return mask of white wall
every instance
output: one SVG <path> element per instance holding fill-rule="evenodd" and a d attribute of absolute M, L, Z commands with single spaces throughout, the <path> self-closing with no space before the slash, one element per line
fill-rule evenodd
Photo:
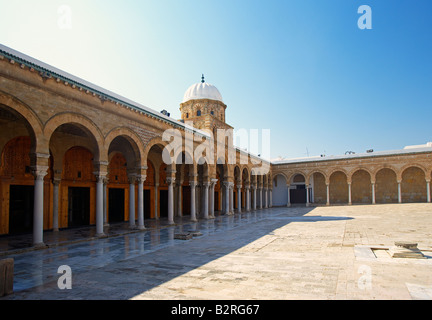
<path fill-rule="evenodd" d="M 273 206 L 286 206 L 288 198 L 287 193 L 287 187 L 285 178 L 281 175 L 277 175 L 277 176 L 273 178 L 273 185 L 272 198 Z"/>

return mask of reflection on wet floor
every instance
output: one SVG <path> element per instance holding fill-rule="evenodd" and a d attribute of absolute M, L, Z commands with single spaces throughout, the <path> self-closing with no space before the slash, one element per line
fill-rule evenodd
<path fill-rule="evenodd" d="M 254 212 L 237 214 L 230 216 L 218 216 L 214 219 L 189 222 L 176 221 L 176 225 L 157 228 L 104 238 L 91 240 L 59 246 L 50 247 L 46 249 L 29 251 L 7 256 L 14 259 L 14 292 L 39 286 L 52 281 L 57 281 L 60 274 L 56 273 L 60 265 L 65 265 L 71 266 L 72 274 L 85 272 L 95 268 L 100 268 L 117 261 L 133 258 L 150 253 L 168 246 L 181 245 L 185 240 L 173 239 L 176 233 L 192 231 L 200 231 L 202 236 L 194 238 L 197 242 L 201 238 L 211 233 L 226 232 L 231 229 L 278 216 L 283 213 L 286 215 L 286 211 L 281 208 L 271 208 L 273 209 L 259 210 Z M 300 208 L 292 212 L 293 216 L 302 215 L 311 209 Z M 80 232 L 73 232 L 74 237 Z"/>

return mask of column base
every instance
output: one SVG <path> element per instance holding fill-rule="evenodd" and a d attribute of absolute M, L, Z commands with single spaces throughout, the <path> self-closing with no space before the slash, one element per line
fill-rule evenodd
<path fill-rule="evenodd" d="M 104 233 L 98 233 L 94 236 L 98 237 L 102 238 L 100 237 L 104 237 L 107 235 Z"/>
<path fill-rule="evenodd" d="M 140 230 L 145 230 L 146 229 L 145 226 L 138 226 L 137 229 Z"/>
<path fill-rule="evenodd" d="M 33 247 L 36 248 L 40 248 L 47 247 L 47 245 L 43 242 L 39 242 L 41 243 L 37 243 L 33 244 Z"/>

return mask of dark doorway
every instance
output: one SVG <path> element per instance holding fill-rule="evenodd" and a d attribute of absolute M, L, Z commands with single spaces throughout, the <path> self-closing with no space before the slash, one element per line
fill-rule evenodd
<path fill-rule="evenodd" d="M 68 217 L 69 227 L 75 227 L 89 225 L 90 223 L 90 188 L 82 187 L 69 187 L 68 192 Z"/>
<path fill-rule="evenodd" d="M 219 193 L 220 192 L 216 191 L 214 193 L 214 210 L 215 212 L 219 211 Z"/>
<path fill-rule="evenodd" d="M 144 217 L 145 219 L 149 219 L 151 218 L 151 214 L 150 195 L 151 194 L 150 190 L 144 190 Z"/>
<path fill-rule="evenodd" d="M 306 204 L 306 186 L 304 185 L 298 185 L 297 184 L 296 189 L 290 189 L 290 202 L 294 204 L 298 203 L 299 204 Z"/>
<path fill-rule="evenodd" d="M 109 213 L 108 211 L 109 218 L 109 222 L 112 223 L 119 222 L 123 222 L 124 220 L 125 195 L 125 190 L 121 188 L 120 189 L 114 188 L 110 188 L 109 191 Z"/>
<path fill-rule="evenodd" d="M 9 234 L 31 233 L 33 228 L 33 215 L 34 193 L 34 186 L 28 186 L 10 185 L 10 196 L 9 219 Z"/>
<path fill-rule="evenodd" d="M 182 214 L 185 215 L 190 215 L 191 209 L 191 188 L 188 186 L 183 186 L 182 189 L 182 197 L 183 195 L 182 204 Z"/>
<path fill-rule="evenodd" d="M 159 205 L 160 213 L 160 217 L 168 217 L 168 191 L 166 190 L 160 190 Z"/>

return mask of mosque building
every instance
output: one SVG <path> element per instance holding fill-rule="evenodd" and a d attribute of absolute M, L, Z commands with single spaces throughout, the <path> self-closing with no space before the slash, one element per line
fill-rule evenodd
<path fill-rule="evenodd" d="M 144 229 L 146 220 L 163 218 L 173 224 L 175 216 L 188 216 L 191 220 L 211 219 L 220 214 L 233 214 L 278 206 L 305 205 L 369 204 L 431 201 L 432 144 L 410 147 L 401 150 L 337 156 L 270 161 L 233 146 L 232 136 L 225 134 L 233 129 L 226 121 L 227 106 L 217 88 L 202 79 L 188 88 L 180 105 L 181 119 L 175 121 L 166 111 L 158 112 L 0 44 L 0 235 L 32 233 L 34 246 L 43 245 L 43 232 L 47 230 L 57 231 L 78 226 L 95 226 L 97 235 L 104 235 L 104 225 L 127 221 L 131 228 Z M 163 135 L 172 130 L 178 132 L 182 143 L 169 150 L 172 141 Z M 220 140 L 220 131 L 225 133 Z"/>

